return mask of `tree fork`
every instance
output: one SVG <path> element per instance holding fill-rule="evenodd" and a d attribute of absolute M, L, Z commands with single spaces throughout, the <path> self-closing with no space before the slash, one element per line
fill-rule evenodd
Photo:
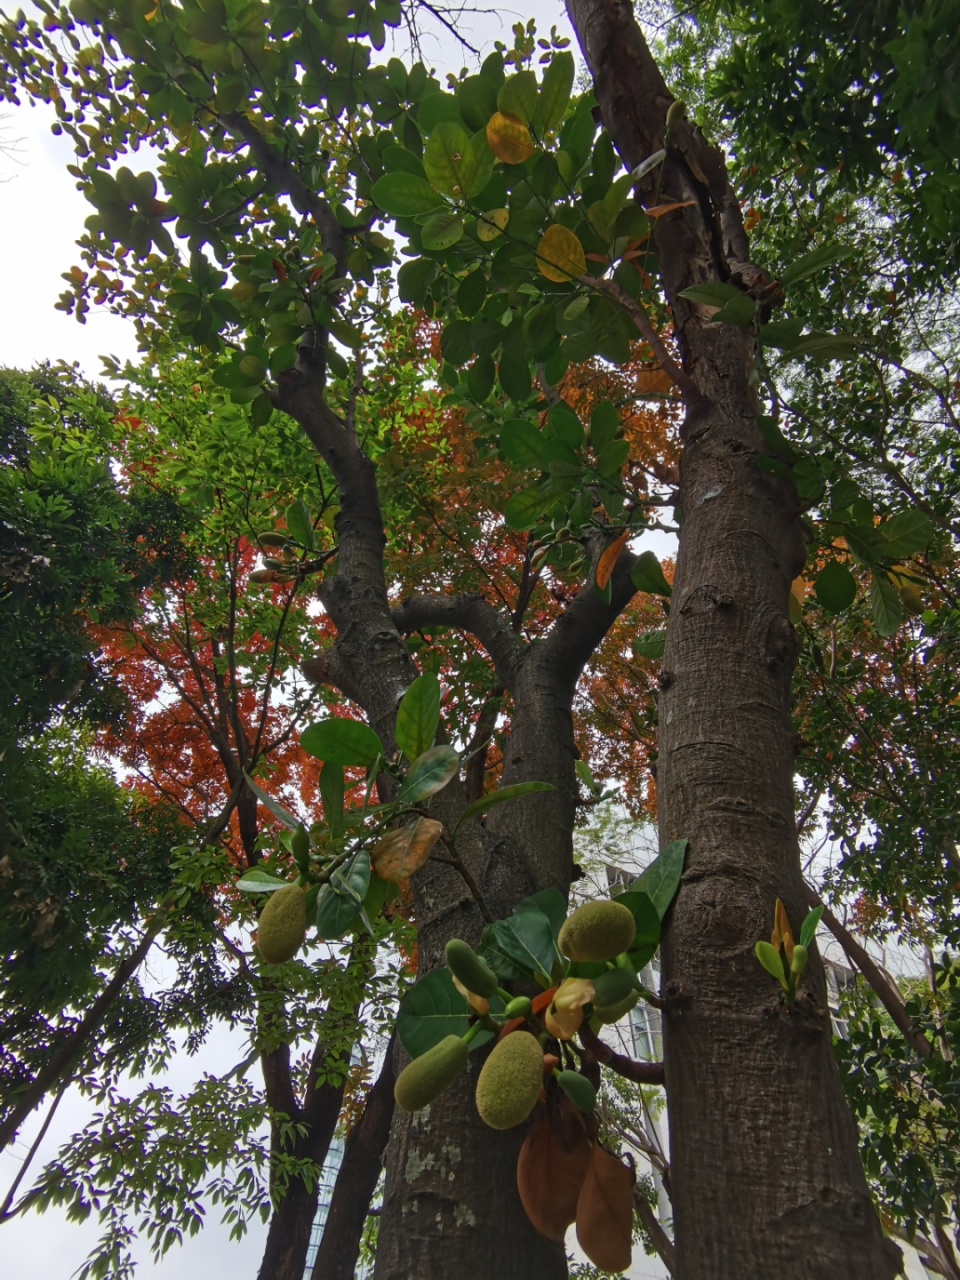
<path fill-rule="evenodd" d="M 786 1280 L 882 1280 L 899 1272 L 899 1250 L 883 1236 L 858 1158 L 856 1127 L 843 1099 L 833 1054 L 822 967 L 813 957 L 796 1008 L 788 1010 L 752 952 L 755 941 L 769 934 L 777 896 L 797 925 L 807 910 L 793 812 L 793 743 L 789 696 L 797 642 L 786 612 L 790 585 L 804 563 L 799 506 L 793 486 L 760 473 L 751 460 L 767 450 L 754 421 L 759 408 L 751 384 L 756 339 L 748 329 L 710 322 L 678 294 L 692 284 L 723 279 L 750 293 L 767 283 L 750 261 L 747 239 L 721 155 L 682 119 L 667 135 L 666 116 L 672 99 L 626 0 L 566 0 L 569 13 L 594 80 L 600 113 L 628 170 L 666 146 L 662 167 L 637 185 L 642 202 L 692 202 L 657 219 L 654 230 L 663 282 L 672 310 L 684 374 L 700 389 L 682 430 L 680 545 L 661 681 L 658 781 L 661 841 L 687 837 L 691 847 L 680 891 L 666 922 L 663 945 L 664 1040 L 678 1280 L 743 1280 L 775 1274 Z"/>

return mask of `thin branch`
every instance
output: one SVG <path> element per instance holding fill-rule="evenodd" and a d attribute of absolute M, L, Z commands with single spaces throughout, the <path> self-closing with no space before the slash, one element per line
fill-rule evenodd
<path fill-rule="evenodd" d="M 639 1186 L 635 1186 L 633 1194 L 635 1208 L 642 1225 L 662 1262 L 672 1276 L 676 1274 L 676 1260 L 674 1244 L 663 1228 L 652 1207 L 643 1194 Z"/>
<path fill-rule="evenodd" d="M 665 1081 L 663 1062 L 638 1062 L 614 1050 L 597 1036 L 585 1021 L 580 1028 L 579 1034 L 584 1047 L 596 1057 L 598 1061 L 626 1079 L 642 1085 L 664 1085 Z"/>
<path fill-rule="evenodd" d="M 12 1211 L 10 1207 L 13 1203 L 16 1193 L 46 1134 L 60 1102 L 71 1082 L 69 1078 L 62 1083 L 35 1139 L 21 1165 L 0 1209 L 0 1223 L 14 1216 L 24 1207 L 24 1201 Z"/>

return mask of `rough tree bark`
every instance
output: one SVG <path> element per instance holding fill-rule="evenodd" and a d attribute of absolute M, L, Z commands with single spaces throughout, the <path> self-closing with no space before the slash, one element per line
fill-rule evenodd
<path fill-rule="evenodd" d="M 677 295 L 685 287 L 707 280 L 727 280 L 762 301 L 770 283 L 749 261 L 748 243 L 722 157 L 691 124 L 680 122 L 671 132 L 662 169 L 637 184 L 643 203 L 694 202 L 657 219 L 654 232 L 662 281 L 672 308 L 684 373 L 694 384 L 682 433 L 680 545 L 661 681 L 658 776 L 661 840 L 688 837 L 690 850 L 681 888 L 666 925 L 663 947 L 664 1039 L 678 1280 L 742 1280 L 775 1274 L 785 1280 L 883 1280 L 899 1271 L 899 1250 L 883 1237 L 860 1165 L 855 1127 L 841 1093 L 833 1056 L 822 966 L 813 956 L 794 1011 L 780 1005 L 777 988 L 753 955 L 754 942 L 769 933 L 778 896 L 796 928 L 808 909 L 795 830 L 793 786 L 794 741 L 788 700 L 797 644 L 787 613 L 789 587 L 805 561 L 799 507 L 793 487 L 756 469 L 751 460 L 767 450 L 755 423 L 758 406 L 750 384 L 756 345 L 751 330 L 715 323 Z M 594 82 L 600 113 L 628 170 L 665 145 L 666 114 L 672 100 L 626 0 L 566 0 Z"/>
<path fill-rule="evenodd" d="M 458 850 L 494 916 L 506 916 L 519 898 L 546 886 L 569 890 L 576 791 L 571 705 L 577 681 L 586 661 L 635 590 L 629 576 L 635 557 L 623 552 L 612 579 L 612 603 L 605 607 L 590 587 L 575 599 L 539 645 L 523 645 L 511 622 L 478 596 L 413 597 L 391 612 L 383 569 L 384 535 L 374 468 L 349 429 L 325 403 L 316 343 L 305 341 L 296 368 L 281 377 L 274 403 L 295 418 L 336 476 L 341 504 L 336 524 L 339 553 L 337 574 L 321 583 L 318 594 L 337 629 L 337 641 L 304 668 L 313 680 L 332 682 L 361 706 L 389 752 L 393 748 L 396 705 L 417 672 L 402 635 L 423 625 L 456 627 L 472 632 L 487 649 L 497 682 L 512 694 L 516 710 L 510 726 L 502 784 L 534 779 L 553 783 L 556 793 L 529 797 L 498 810 L 485 829 L 473 822 L 461 829 Z M 549 1280 L 567 1273 L 563 1247 L 537 1234 L 524 1214 L 516 1190 L 516 1161 L 524 1129 L 498 1134 L 481 1124 L 472 1097 L 483 1052 L 473 1055 L 469 1071 L 428 1110 L 415 1117 L 395 1115 L 388 1152 L 387 1179 L 376 1261 L 377 1280 L 445 1280 L 453 1272 L 465 1278 L 526 1273 Z M 419 972 L 423 974 L 444 963 L 443 948 L 451 936 L 478 941 L 482 924 L 478 908 L 461 878 L 447 866 L 430 862 L 413 880 L 418 927 Z M 468 801 L 465 785 L 456 779 L 435 799 L 436 814 L 452 826 Z"/>

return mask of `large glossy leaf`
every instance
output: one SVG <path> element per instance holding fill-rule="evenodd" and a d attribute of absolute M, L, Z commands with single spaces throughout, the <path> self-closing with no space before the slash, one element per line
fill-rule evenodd
<path fill-rule="evenodd" d="M 667 634 L 665 629 L 659 629 L 644 633 L 632 641 L 631 647 L 634 654 L 639 657 L 650 660 L 659 660 L 664 655 Z"/>
<path fill-rule="evenodd" d="M 499 442 L 500 448 L 510 462 L 515 466 L 522 469 L 542 469 L 544 444 L 542 433 L 532 422 L 521 419 L 513 419 L 506 422 L 501 432 Z"/>
<path fill-rule="evenodd" d="M 401 699 L 397 712 L 395 735 L 397 744 L 410 761 L 414 761 L 431 747 L 439 724 L 441 691 L 439 679 L 435 673 L 425 672 L 414 680 Z"/>
<path fill-rule="evenodd" d="M 517 530 L 529 530 L 537 523 L 549 500 L 545 499 L 538 487 L 519 491 L 509 499 L 504 510 L 504 516 L 508 527 Z"/>
<path fill-rule="evenodd" d="M 280 888 L 287 887 L 291 881 L 281 879 L 259 868 L 255 868 L 247 872 L 241 878 L 234 883 L 236 888 L 248 893 L 259 893 L 272 892 Z"/>
<path fill-rule="evenodd" d="M 689 841 L 680 838 L 668 844 L 640 875 L 634 879 L 629 887 L 630 892 L 642 892 L 648 896 L 662 920 L 679 887 Z"/>
<path fill-rule="evenodd" d="M 659 561 L 652 551 L 644 551 L 638 558 L 637 562 L 632 572 L 632 581 L 638 591 L 669 597 L 672 593 L 672 588 L 665 578 Z"/>
<path fill-rule="evenodd" d="M 316 921 L 319 938 L 327 940 L 334 940 L 340 937 L 360 914 L 369 886 L 371 875 L 370 858 L 366 851 L 361 851 L 331 875 L 330 883 L 322 888 L 317 905 Z"/>
<path fill-rule="evenodd" d="M 403 172 L 386 173 L 373 184 L 371 194 L 376 204 L 386 212 L 395 216 L 410 216 L 432 212 L 443 205 L 443 201 L 427 180 L 411 173 Z"/>
<path fill-rule="evenodd" d="M 415 1059 L 449 1035 L 463 1036 L 468 1029 L 470 1009 L 464 997 L 456 990 L 450 972 L 445 968 L 432 971 L 414 985 L 400 1003 L 397 1018 L 397 1032 L 404 1049 Z M 471 1049 L 490 1040 L 492 1033 L 482 1030 L 471 1042 Z"/>
<path fill-rule="evenodd" d="M 301 497 L 287 507 L 285 514 L 286 525 L 291 537 L 309 550 L 316 550 L 318 546 L 310 515 L 309 509 Z"/>
<path fill-rule="evenodd" d="M 907 510 L 896 514 L 880 526 L 879 531 L 887 541 L 887 555 L 895 559 L 899 559 L 923 552 L 929 544 L 933 536 L 934 528 L 928 517 L 921 512 L 914 510 Z"/>
<path fill-rule="evenodd" d="M 452 747 L 447 745 L 442 745 L 432 748 L 420 755 L 415 761 L 401 787 L 397 797 L 398 803 L 412 805 L 417 804 L 444 788 L 458 772 L 460 763 L 459 753 Z"/>
<path fill-rule="evenodd" d="M 457 826 L 470 819 L 488 811 L 496 806 L 529 794 L 556 790 L 551 784 L 531 781 L 512 785 L 490 793 L 471 803 L 463 813 L 458 821 Z"/>
<path fill-rule="evenodd" d="M 567 915 L 567 900 L 561 892 L 551 887 L 540 891 L 523 899 L 515 905 L 513 912 L 515 914 L 527 911 L 537 911 L 545 915 L 550 922 L 553 933 L 556 939 Z"/>
<path fill-rule="evenodd" d="M 631 949 L 632 951 L 648 947 L 656 948 L 659 943 L 661 934 L 661 918 L 655 905 L 649 895 L 643 891 L 639 891 L 632 889 L 627 892 L 616 896 L 613 900 L 627 907 L 634 916 L 637 931 Z"/>
<path fill-rule="evenodd" d="M 370 727 L 359 722 L 340 717 L 333 717 L 306 727 L 301 734 L 300 745 L 306 752 L 323 761 L 346 766 L 372 767 L 382 755 L 382 745 L 378 736 Z"/>
<path fill-rule="evenodd" d="M 562 51 L 554 54 L 543 75 L 538 106 L 538 113 L 545 129 L 553 129 L 562 119 L 569 102 L 575 74 L 575 62 L 572 52 Z"/>
<path fill-rule="evenodd" d="M 245 782 L 265 807 L 286 827 L 292 831 L 298 830 L 301 824 L 299 819 L 256 784 L 248 775 L 244 774 Z"/>
<path fill-rule="evenodd" d="M 539 910 L 525 910 L 512 915 L 507 919 L 495 921 L 484 930 L 481 947 L 485 956 L 490 952 L 500 953 L 526 976 L 533 977 L 538 973 L 549 981 L 554 964 L 563 960 L 556 946 L 553 928 L 549 917 Z"/>
<path fill-rule="evenodd" d="M 847 567 L 836 561 L 829 561 L 817 576 L 815 583 L 815 594 L 818 602 L 827 612 L 840 613 L 851 605 L 856 597 L 857 585 L 856 580 Z"/>

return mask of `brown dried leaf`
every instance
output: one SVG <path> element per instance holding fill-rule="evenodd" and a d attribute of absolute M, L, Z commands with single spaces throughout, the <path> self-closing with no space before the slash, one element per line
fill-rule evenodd
<path fill-rule="evenodd" d="M 595 1143 L 576 1207 L 577 1239 L 590 1261 L 601 1270 L 617 1273 L 628 1269 L 632 1260 L 633 1179 L 631 1170 Z"/>
<path fill-rule="evenodd" d="M 630 530 L 625 530 L 619 537 L 604 550 L 598 561 L 596 573 L 596 587 L 602 591 L 607 585 L 620 552 L 630 535 Z"/>
<path fill-rule="evenodd" d="M 373 871 L 383 879 L 400 885 L 425 864 L 434 845 L 442 832 L 442 824 L 434 819 L 420 818 L 416 821 L 389 833 L 378 842 L 371 854 L 371 864 Z"/>
<path fill-rule="evenodd" d="M 661 369 L 640 371 L 636 376 L 635 387 L 637 394 L 670 394 L 674 389 L 674 384 L 671 378 Z"/>
<path fill-rule="evenodd" d="M 518 1158 L 517 1177 L 520 1198 L 529 1219 L 536 1230 L 549 1239 L 562 1241 L 569 1225 L 575 1220 L 581 1188 L 591 1160 L 591 1144 L 582 1126 L 578 1140 L 568 1148 L 552 1130 L 546 1114 L 542 1112 L 526 1137 Z"/>
<path fill-rule="evenodd" d="M 690 201 L 665 203 L 643 210 L 650 218 L 656 218 L 671 211 L 692 205 L 697 202 L 692 200 Z"/>

